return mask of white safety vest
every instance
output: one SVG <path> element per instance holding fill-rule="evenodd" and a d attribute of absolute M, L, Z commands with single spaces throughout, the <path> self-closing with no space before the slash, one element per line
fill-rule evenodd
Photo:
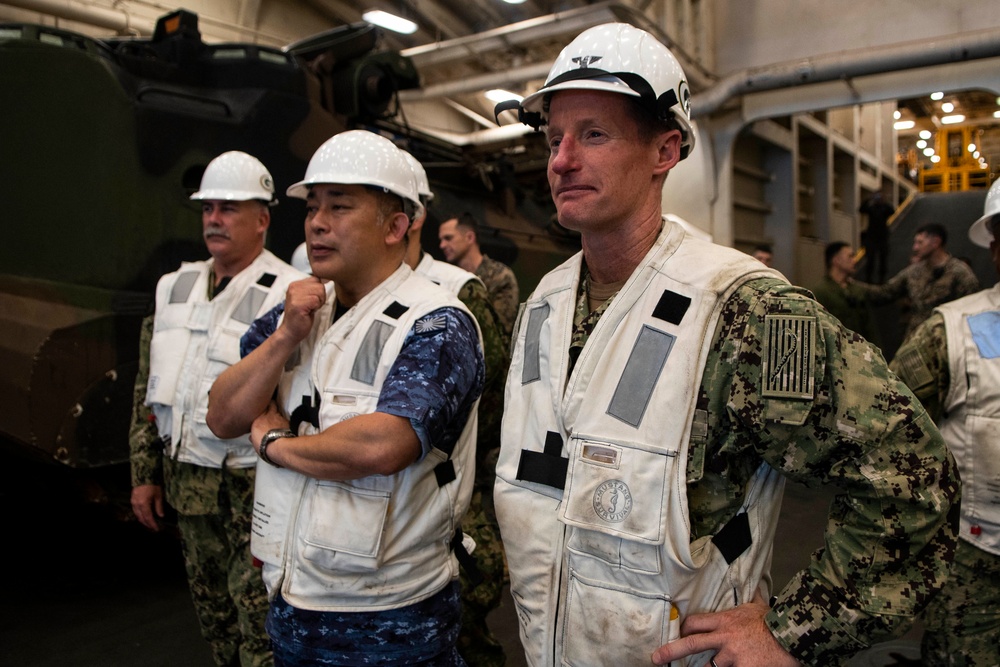
<path fill-rule="evenodd" d="M 693 238 L 667 220 L 657 242 L 608 307 L 579 356 L 571 376 L 567 374 L 582 255 L 578 254 L 544 278 L 522 310 L 508 379 L 495 493 L 496 508 L 510 570 L 511 588 L 520 623 L 521 638 L 529 665 L 615 666 L 648 665 L 651 655 L 679 626 L 669 626 L 671 603 L 684 615 L 732 607 L 751 599 L 757 588 L 766 588 L 773 534 L 780 507 L 784 479 L 765 465 L 751 479 L 743 509 L 725 528 L 726 540 L 707 536 L 691 543 L 686 490 L 687 453 L 692 431 L 697 392 L 722 305 L 739 284 L 754 276 L 780 276 L 746 255 Z M 673 663 L 677 666 L 707 664 L 710 652 Z"/>
<path fill-rule="evenodd" d="M 155 416 L 160 436 L 168 443 L 168 455 L 180 461 L 213 468 L 247 468 L 256 465 L 257 457 L 246 436 L 232 439 L 218 439 L 205 424 L 209 389 L 222 372 L 240 359 L 239 342 L 253 320 L 283 301 L 288 283 L 307 277 L 264 249 L 249 266 L 231 279 L 229 285 L 213 299 L 209 300 L 209 278 L 213 260 L 183 263 L 180 269 L 161 278 L 156 288 L 156 310 L 150 350 L 150 369 L 146 400 Z"/>
<path fill-rule="evenodd" d="M 443 287 L 451 293 L 457 295 L 462 288 L 471 280 L 483 284 L 479 277 L 457 266 L 437 260 L 427 253 L 423 253 L 422 257 L 414 271 L 418 274 Z"/>
<path fill-rule="evenodd" d="M 458 575 L 458 564 L 450 545 L 469 502 L 473 483 L 477 403 L 472 407 L 464 431 L 450 454 L 437 448 L 392 477 L 375 475 L 352 481 L 323 481 L 264 464 L 258 465 L 250 550 L 263 562 L 263 577 L 271 598 L 280 590 L 285 600 L 297 608 L 327 611 L 377 611 L 410 605 L 437 593 Z M 326 303 L 316 314 L 314 327 L 279 382 L 279 400 L 300 435 L 317 433 L 353 416 L 375 412 L 383 383 L 415 322 L 438 308 L 449 307 L 468 312 L 454 296 L 403 266 L 331 325 L 335 298 L 330 284 Z M 300 417 L 315 409 L 318 390 L 318 428 Z"/>
<path fill-rule="evenodd" d="M 949 369 L 949 390 L 944 403 L 945 416 L 939 424 L 940 431 L 959 464 L 962 483 L 960 537 L 991 554 L 1000 555 L 1000 282 L 994 287 L 940 306 L 936 309 L 943 315 L 946 329 Z"/>

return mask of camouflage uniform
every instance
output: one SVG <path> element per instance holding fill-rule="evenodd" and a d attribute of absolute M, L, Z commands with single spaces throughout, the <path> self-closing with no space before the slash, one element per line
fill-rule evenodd
<path fill-rule="evenodd" d="M 824 549 L 781 591 L 764 621 L 781 645 L 805 665 L 832 665 L 889 636 L 901 634 L 944 583 L 956 548 L 959 488 L 956 465 L 932 421 L 911 392 L 890 373 L 878 350 L 844 327 L 801 290 L 776 279 L 764 278 L 746 282 L 725 303 L 705 365 L 687 460 L 688 500 L 691 540 L 716 533 L 741 509 L 748 481 L 763 461 L 789 478 L 809 484 L 833 483 L 845 492 L 832 505 Z M 765 352 L 765 316 L 796 315 L 815 320 L 818 340 L 814 349 L 816 385 L 813 401 L 763 399 L 762 359 Z M 570 356 L 574 360 L 611 300 L 590 314 L 583 280 L 581 284 Z"/>
<path fill-rule="evenodd" d="M 464 567 L 460 571 L 462 611 L 462 626 L 458 641 L 458 649 L 463 659 L 473 667 L 498 667 L 504 665 L 506 660 L 503 647 L 487 626 L 487 615 L 500 604 L 505 576 L 505 562 L 492 496 L 500 439 L 504 386 L 507 374 L 509 337 L 505 334 L 484 286 L 476 280 L 469 280 L 456 295 L 473 315 L 479 324 L 482 335 L 486 374 L 478 412 L 476 474 L 470 506 L 462 522 L 462 530 L 477 543 L 472 555 L 481 578 L 474 582 Z"/>
<path fill-rule="evenodd" d="M 519 290 L 516 278 L 510 268 L 500 262 L 494 260 L 484 254 L 481 262 L 475 273 L 483 282 L 487 289 L 490 302 L 499 318 L 500 323 L 506 336 L 510 338 L 517 313 L 519 301 Z"/>
<path fill-rule="evenodd" d="M 908 266 L 880 286 L 859 282 L 853 283 L 865 296 L 871 304 L 887 304 L 906 298 L 909 302 L 909 316 L 904 334 L 904 338 L 929 316 L 934 308 L 939 305 L 979 291 L 979 283 L 973 272 L 966 263 L 951 256 L 942 267 L 934 268 L 925 260 Z"/>
<path fill-rule="evenodd" d="M 932 600 L 924 613 L 925 629 L 922 645 L 922 655 L 926 665 L 940 665 L 984 666 L 1000 664 L 1000 556 L 988 552 L 962 539 L 959 544 L 948 583 L 939 595 Z M 915 393 L 936 421 L 945 417 L 945 402 L 950 386 L 948 344 L 944 318 L 935 311 L 903 344 L 890 366 Z"/>
<path fill-rule="evenodd" d="M 164 486 L 166 500 L 177 512 L 189 586 L 203 637 L 209 642 L 215 664 L 228 667 L 268 667 L 273 665 L 269 639 L 264 629 L 268 603 L 259 568 L 254 566 L 249 548 L 255 469 L 215 469 L 164 459 L 163 448 L 149 407 L 145 405 L 146 388 L 149 372 L 149 353 L 154 317 L 144 319 L 140 340 L 139 368 L 134 389 L 133 416 L 130 431 L 130 453 L 132 486 L 152 484 Z"/>

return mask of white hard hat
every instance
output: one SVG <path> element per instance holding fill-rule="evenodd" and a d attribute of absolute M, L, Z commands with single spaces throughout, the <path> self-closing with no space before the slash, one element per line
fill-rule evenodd
<path fill-rule="evenodd" d="M 408 152 L 401 151 L 404 157 L 411 168 L 415 176 L 418 194 L 423 198 L 426 203 L 434 199 L 434 194 L 431 192 L 428 179 L 426 172 L 420 162 Z"/>
<path fill-rule="evenodd" d="M 218 200 L 237 201 L 260 200 L 271 203 L 277 203 L 274 199 L 274 184 L 271 175 L 261 162 L 252 156 L 241 151 L 230 151 L 220 155 L 211 161 L 206 168 L 202 177 L 199 190 L 190 196 L 191 200 Z"/>
<path fill-rule="evenodd" d="M 988 191 L 984 206 L 984 213 L 969 229 L 969 239 L 978 246 L 988 248 L 995 237 L 994 232 L 996 216 L 1000 215 L 1000 180 L 996 180 Z"/>
<path fill-rule="evenodd" d="M 294 250 L 290 263 L 292 267 L 304 273 L 311 274 L 312 271 L 308 256 L 307 245 L 304 241 Z"/>
<path fill-rule="evenodd" d="M 553 65 L 542 88 L 519 102 L 521 121 L 537 128 L 546 123 L 548 95 L 559 90 L 596 90 L 614 92 L 637 98 L 660 119 L 676 118 L 682 130 L 682 160 L 694 146 L 695 139 L 690 120 L 690 91 L 682 68 L 670 50 L 647 32 L 626 23 L 608 23 L 585 30 L 563 49 Z M 497 112 L 514 107 L 519 103 L 509 101 L 497 104 Z"/>
<path fill-rule="evenodd" d="M 389 140 L 377 134 L 363 130 L 350 130 L 336 135 L 324 142 L 316 151 L 308 164 L 304 180 L 294 184 L 288 188 L 287 195 L 306 200 L 311 184 L 355 184 L 379 187 L 400 197 L 414 208 L 413 218 L 423 214 L 423 206 L 420 202 L 415 175 L 400 150 Z"/>

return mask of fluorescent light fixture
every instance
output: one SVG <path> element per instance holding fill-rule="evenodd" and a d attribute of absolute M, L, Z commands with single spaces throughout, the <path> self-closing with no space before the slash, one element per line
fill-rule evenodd
<path fill-rule="evenodd" d="M 950 113 L 954 111 L 954 104 L 950 102 L 944 102 L 941 106 L 942 111 L 945 113 Z"/>
<path fill-rule="evenodd" d="M 912 129 L 915 125 L 915 121 L 911 120 L 901 120 L 894 123 L 894 129 L 898 131 Z"/>
<path fill-rule="evenodd" d="M 933 100 L 937 101 L 943 99 L 945 93 L 941 92 L 935 92 L 930 95 L 930 99 Z"/>
<path fill-rule="evenodd" d="M 901 113 L 898 109 L 894 111 L 893 115 L 895 120 L 899 120 L 901 117 Z"/>
<path fill-rule="evenodd" d="M 485 92 L 484 94 L 486 98 L 493 102 L 497 103 L 512 99 L 519 101 L 519 102 L 523 100 L 523 96 L 521 96 L 509 91 L 501 89 L 493 89 Z"/>
<path fill-rule="evenodd" d="M 926 148 L 928 144 L 927 144 L 926 140 L 921 139 L 916 142 L 916 146 L 918 149 L 922 149 Z"/>
<path fill-rule="evenodd" d="M 929 157 L 934 155 L 935 153 L 934 149 L 930 147 L 928 147 L 923 150 L 924 155 Z"/>
<path fill-rule="evenodd" d="M 931 138 L 932 134 L 929 130 L 921 130 L 919 133 L 920 138 L 923 139 L 927 140 Z"/>
<path fill-rule="evenodd" d="M 402 34 L 412 34 L 417 30 L 417 26 L 414 22 L 381 10 L 370 10 L 363 13 L 362 17 L 365 21 Z"/>
<path fill-rule="evenodd" d="M 965 116 L 962 114 L 954 114 L 956 115 L 945 116 L 941 118 L 941 124 L 954 124 L 963 122 L 965 120 Z"/>
<path fill-rule="evenodd" d="M 941 158 L 939 155 L 934 155 L 930 156 L 931 163 L 936 163 L 940 162 Z"/>

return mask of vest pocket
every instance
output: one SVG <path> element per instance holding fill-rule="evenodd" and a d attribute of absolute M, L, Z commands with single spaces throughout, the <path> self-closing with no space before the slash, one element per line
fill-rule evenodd
<path fill-rule="evenodd" d="M 652 652 L 667 641 L 667 625 L 670 614 L 670 596 L 641 591 L 603 581 L 599 582 L 582 577 L 574 570 L 570 570 L 569 576 L 565 618 L 562 630 L 563 665 L 574 667 L 601 665 L 649 665 Z"/>
<path fill-rule="evenodd" d="M 317 482 L 311 490 L 306 510 L 309 518 L 304 537 L 303 557 L 320 567 L 345 572 L 373 572 L 381 566 L 383 553 L 382 544 L 383 530 L 386 522 L 391 494 L 386 490 L 360 488 L 335 482 Z"/>

